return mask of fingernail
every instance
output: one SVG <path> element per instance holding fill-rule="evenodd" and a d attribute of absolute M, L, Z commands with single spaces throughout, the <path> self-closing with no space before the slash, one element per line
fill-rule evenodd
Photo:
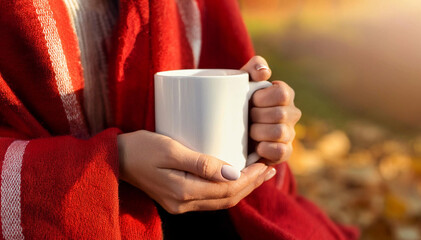
<path fill-rule="evenodd" d="M 269 70 L 269 67 L 263 64 L 257 64 L 256 66 L 256 70 L 259 70 L 257 71 L 261 70 L 265 69 L 263 70 Z"/>
<path fill-rule="evenodd" d="M 221 173 L 224 178 L 228 180 L 236 180 L 241 177 L 241 172 L 233 167 L 229 165 L 223 165 L 221 169 Z"/>
<path fill-rule="evenodd" d="M 267 174 L 265 178 L 265 181 L 267 181 L 274 177 L 276 174 L 276 169 L 272 168 Z"/>

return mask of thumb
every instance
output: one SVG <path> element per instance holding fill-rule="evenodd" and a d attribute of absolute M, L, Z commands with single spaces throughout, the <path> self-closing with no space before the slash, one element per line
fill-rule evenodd
<path fill-rule="evenodd" d="M 228 180 L 236 180 L 241 177 L 241 172 L 232 166 L 225 162 L 209 155 L 198 153 L 194 153 L 192 157 L 194 157 L 191 162 L 192 164 L 190 167 L 192 171 L 191 172 L 201 177 L 206 179 L 215 181 Z"/>
<path fill-rule="evenodd" d="M 172 156 L 173 160 L 167 167 L 191 173 L 205 179 L 213 181 L 218 181 L 237 180 L 241 176 L 241 172 L 232 166 L 225 162 L 219 159 L 209 155 L 196 152 L 186 147 L 179 143 L 178 150 L 176 156 Z"/>
<path fill-rule="evenodd" d="M 268 80 L 271 76 L 271 71 L 266 60 L 262 57 L 258 56 L 254 56 L 240 69 L 249 73 L 252 82 L 253 81 L 261 81 Z"/>

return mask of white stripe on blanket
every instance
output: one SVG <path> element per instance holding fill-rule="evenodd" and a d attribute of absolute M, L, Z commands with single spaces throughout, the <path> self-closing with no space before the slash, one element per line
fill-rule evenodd
<path fill-rule="evenodd" d="M 16 239 L 14 240 L 24 239 L 21 223 L 21 172 L 24 152 L 29 141 L 22 141 L 18 140 L 11 143 L 6 152 L 3 163 L 1 175 L 1 212 L 2 234 L 4 239 Z"/>
<path fill-rule="evenodd" d="M 81 107 L 76 97 L 69 72 L 61 41 L 52 12 L 48 0 L 34 0 L 33 3 L 44 34 L 48 51 L 54 72 L 57 86 L 70 128 L 70 133 L 74 136 L 80 138 L 86 138 L 89 136 L 87 128 L 84 122 Z"/>
<path fill-rule="evenodd" d="M 202 41 L 202 32 L 201 17 L 199 8 L 197 2 L 194 0 L 176 0 L 178 9 L 185 27 L 187 39 L 192 50 L 194 61 L 194 67 L 197 68 L 199 64 L 200 58 L 201 49 Z"/>

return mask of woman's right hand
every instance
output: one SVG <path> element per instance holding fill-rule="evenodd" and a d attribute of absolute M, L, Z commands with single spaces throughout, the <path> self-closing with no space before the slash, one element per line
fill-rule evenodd
<path fill-rule="evenodd" d="M 230 165 L 214 157 L 196 152 L 189 149 L 171 138 L 144 130 L 118 135 L 118 143 L 120 163 L 120 178 L 142 190 L 169 212 L 173 214 L 178 214 L 191 211 L 216 210 L 228 208 L 234 206 L 242 199 L 265 181 L 273 177 L 276 173 L 275 169 L 262 163 L 255 163 L 242 170 L 241 174 L 237 173 Z"/>

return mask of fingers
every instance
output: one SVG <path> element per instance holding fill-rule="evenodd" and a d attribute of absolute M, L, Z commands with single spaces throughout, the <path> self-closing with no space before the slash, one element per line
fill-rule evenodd
<path fill-rule="evenodd" d="M 161 167 L 166 168 L 174 169 L 191 173 L 205 179 L 213 181 L 220 181 L 235 180 L 239 178 L 241 174 L 241 172 L 225 162 L 209 155 L 199 153 L 191 150 L 179 143 L 175 141 L 173 141 L 171 149 L 174 150 L 169 152 L 170 156 L 169 157 L 173 161 L 167 161 L 165 165 Z"/>
<path fill-rule="evenodd" d="M 246 71 L 250 74 L 251 81 L 264 81 L 269 79 L 271 75 L 271 71 L 268 66 L 268 64 L 264 58 L 260 56 L 254 56 L 240 69 Z"/>
<path fill-rule="evenodd" d="M 176 214 L 192 211 L 215 210 L 228 208 L 233 206 L 246 196 L 265 181 L 269 179 L 275 175 L 276 171 L 272 170 L 274 168 L 268 167 L 261 163 L 255 163 L 243 170 L 242 176 L 237 181 L 223 182 L 212 182 L 201 179 L 197 179 L 197 176 L 192 175 L 183 182 L 184 188 L 179 191 L 172 200 L 169 200 L 162 204 L 165 209 L 171 213 Z M 180 171 L 180 177 L 182 177 L 182 173 Z"/>
<path fill-rule="evenodd" d="M 233 197 L 245 187 L 257 179 L 260 175 L 264 175 L 268 167 L 261 163 L 252 165 L 243 170 L 243 173 L 239 179 L 235 181 L 214 182 L 204 179 L 192 174 L 184 173 L 181 171 L 177 171 L 169 174 L 173 179 L 173 184 L 172 188 L 175 189 L 175 198 L 180 201 L 186 201 L 208 199 L 217 199 Z"/>
<path fill-rule="evenodd" d="M 193 209 L 192 211 L 202 210 L 225 209 L 233 207 L 242 199 L 249 195 L 252 191 L 258 187 L 264 182 L 272 178 L 276 173 L 276 169 L 269 167 L 265 174 L 260 176 L 257 180 L 245 186 L 238 194 L 233 197 L 226 198 L 222 199 L 217 199 L 201 200 L 195 201 L 191 208 Z"/>
<path fill-rule="evenodd" d="M 257 154 L 263 158 L 265 163 L 270 164 L 276 164 L 289 159 L 292 151 L 292 142 L 295 136 L 294 126 L 301 117 L 301 111 L 293 104 L 295 93 L 286 83 L 279 81 L 275 81 L 271 87 L 257 91 L 253 96 L 252 101 L 255 106 L 251 108 L 250 115 L 253 123 L 250 128 L 250 137 L 255 141 L 259 142 L 256 148 Z"/>
<path fill-rule="evenodd" d="M 288 160 L 292 152 L 292 141 L 295 136 L 295 130 L 290 125 L 286 124 L 262 124 L 256 123 L 251 125 L 250 132 L 250 137 L 254 140 L 258 142 L 256 149 L 258 155 L 265 159 L 264 162 L 268 164 L 276 164 Z"/>
<path fill-rule="evenodd" d="M 261 142 L 257 145 L 256 150 L 257 154 L 261 156 L 261 157 L 265 159 L 264 162 L 267 164 L 277 164 L 281 162 L 286 161 L 288 160 L 292 153 L 292 146 L 291 142 L 284 144 L 286 143 L 268 142 Z"/>
<path fill-rule="evenodd" d="M 257 91 L 253 94 L 252 98 L 252 102 L 255 107 L 268 107 L 281 106 L 285 106 L 293 104 L 295 93 L 293 89 L 289 85 L 284 82 L 280 81 L 272 81 L 273 86 L 263 89 Z"/>
<path fill-rule="evenodd" d="M 251 109 L 250 113 L 252 121 L 258 123 L 266 123 L 270 124 L 283 123 L 291 123 L 289 122 L 295 123 L 300 119 L 301 115 L 301 111 L 297 108 L 294 106 L 278 106 L 274 107 L 260 108 L 255 107 Z"/>
<path fill-rule="evenodd" d="M 290 127 L 289 125 L 285 124 L 264 124 L 256 123 L 251 125 L 250 130 L 250 137 L 254 140 L 259 142 L 264 141 L 276 142 L 287 143 L 291 141 L 295 136 L 295 130 Z"/>

